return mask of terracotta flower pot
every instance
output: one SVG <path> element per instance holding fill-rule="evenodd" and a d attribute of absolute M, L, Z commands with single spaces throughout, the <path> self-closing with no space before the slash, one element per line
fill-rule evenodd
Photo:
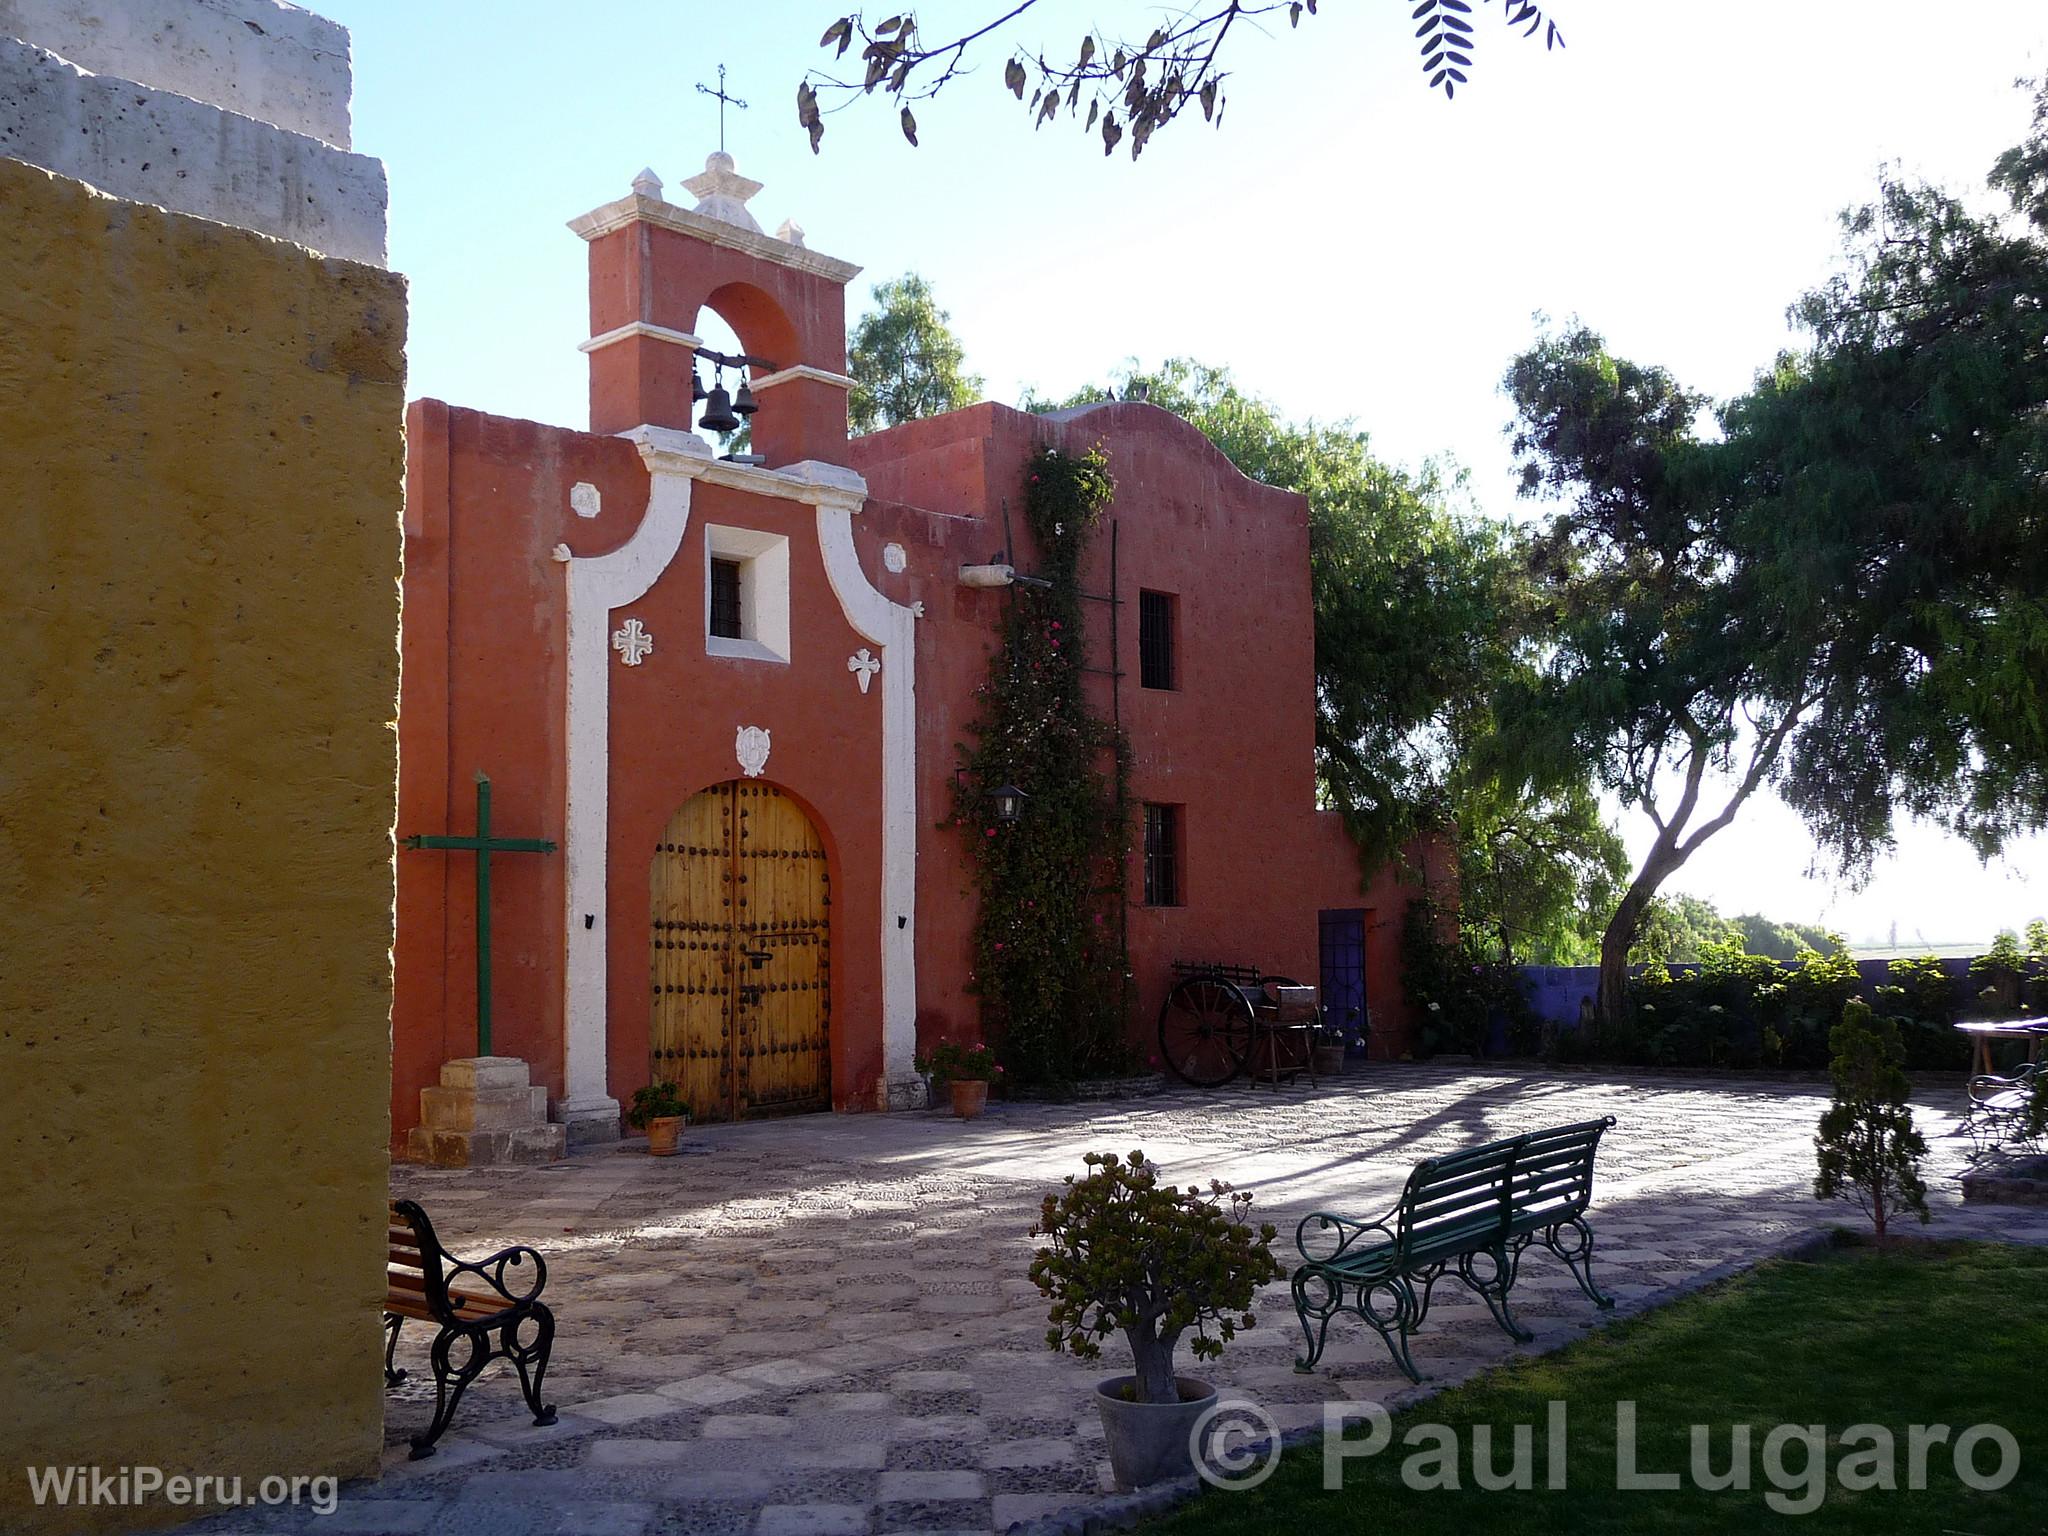
<path fill-rule="evenodd" d="M 1317 1076 L 1340 1076 L 1345 1072 L 1346 1047 L 1341 1043 L 1330 1045 L 1317 1044 L 1314 1048 L 1314 1068 Z"/>
<path fill-rule="evenodd" d="M 981 1114 L 986 1104 L 988 1085 L 985 1081 L 953 1081 L 950 1085 L 953 1110 L 956 1117 L 963 1119 L 972 1119 Z"/>
<path fill-rule="evenodd" d="M 655 1117 L 649 1119 L 647 1127 L 649 1156 L 672 1156 L 676 1154 L 680 1130 L 687 1122 L 686 1117 Z"/>
<path fill-rule="evenodd" d="M 1115 1480 L 1121 1489 L 1136 1489 L 1190 1473 L 1193 1469 L 1192 1431 L 1217 1397 L 1214 1386 L 1193 1377 L 1175 1377 L 1182 1401 L 1165 1404 L 1135 1402 L 1122 1395 L 1135 1384 L 1136 1377 L 1122 1376 L 1100 1382 L 1094 1395 L 1105 1433 L 1106 1446 Z"/>

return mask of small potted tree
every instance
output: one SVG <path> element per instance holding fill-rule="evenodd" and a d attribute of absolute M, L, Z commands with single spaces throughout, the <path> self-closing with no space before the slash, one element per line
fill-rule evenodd
<path fill-rule="evenodd" d="M 1164 1184 L 1142 1152 L 1089 1154 L 1087 1175 L 1067 1177 L 1063 1193 L 1046 1196 L 1033 1235 L 1044 1239 L 1028 1276 L 1051 1301 L 1047 1345 L 1087 1360 L 1101 1357 L 1100 1339 L 1120 1330 L 1130 1346 L 1135 1373 L 1101 1381 L 1095 1393 L 1116 1480 L 1125 1488 L 1142 1487 L 1192 1470 L 1191 1433 L 1216 1396 L 1212 1384 L 1176 1373 L 1173 1354 L 1184 1333 L 1195 1331 L 1188 1349 L 1199 1359 L 1215 1359 L 1238 1329 L 1255 1325 L 1251 1305 L 1257 1287 L 1284 1274 L 1270 1250 L 1276 1229 L 1248 1222 L 1251 1197 L 1214 1181 L 1207 1192 Z"/>
<path fill-rule="evenodd" d="M 933 1075 L 946 1081 L 949 1086 L 954 1114 L 961 1119 L 971 1119 L 981 1114 L 985 1107 L 989 1083 L 1002 1072 L 992 1049 L 982 1044 L 963 1046 L 950 1041 L 942 1041 L 933 1048 L 929 1060 Z"/>
<path fill-rule="evenodd" d="M 674 1082 L 657 1082 L 636 1090 L 628 1117 L 629 1123 L 637 1129 L 644 1129 L 648 1137 L 649 1155 L 670 1156 L 675 1154 L 680 1130 L 689 1120 L 690 1108 L 680 1097 Z"/>

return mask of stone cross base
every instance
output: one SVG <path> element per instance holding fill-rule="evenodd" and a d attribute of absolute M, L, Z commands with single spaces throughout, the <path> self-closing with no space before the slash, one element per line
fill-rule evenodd
<path fill-rule="evenodd" d="M 409 1131 L 408 1154 L 415 1161 L 446 1167 L 465 1167 L 545 1164 L 564 1156 L 565 1127 L 548 1121 L 545 1088 L 529 1084 L 529 1067 L 522 1059 L 493 1056 L 452 1060 L 442 1065 L 440 1086 L 421 1089 L 422 1124 Z"/>

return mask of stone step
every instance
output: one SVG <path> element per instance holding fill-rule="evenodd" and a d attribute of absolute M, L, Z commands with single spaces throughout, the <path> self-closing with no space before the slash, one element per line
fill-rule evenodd
<path fill-rule="evenodd" d="M 421 1089 L 421 1118 L 427 1127 L 437 1130 L 515 1129 L 547 1124 L 546 1088 L 540 1086 L 507 1088 L 469 1089 L 444 1086 Z"/>
<path fill-rule="evenodd" d="M 449 1130 L 418 1126 L 409 1131 L 408 1154 L 415 1161 L 443 1167 L 471 1167 L 544 1164 L 561 1158 L 565 1151 L 565 1131 L 559 1123 L 503 1129 Z"/>
<path fill-rule="evenodd" d="M 439 1082 L 443 1088 L 474 1090 L 525 1088 L 530 1084 L 530 1070 L 527 1062 L 519 1058 L 491 1056 L 453 1059 L 442 1065 Z"/>

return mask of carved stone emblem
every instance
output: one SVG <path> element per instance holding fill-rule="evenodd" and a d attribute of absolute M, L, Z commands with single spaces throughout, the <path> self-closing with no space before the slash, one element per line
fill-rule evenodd
<path fill-rule="evenodd" d="M 625 665 L 632 667 L 639 666 L 654 647 L 653 637 L 646 631 L 638 618 L 627 619 L 622 628 L 612 634 L 611 641 L 613 649 L 619 653 Z"/>
<path fill-rule="evenodd" d="M 588 482 L 578 482 L 572 486 L 569 498 L 572 511 L 581 518 L 595 518 L 601 510 L 601 498 L 597 486 Z"/>
<path fill-rule="evenodd" d="M 848 669 L 855 675 L 860 691 L 864 696 L 868 691 L 873 677 L 882 668 L 880 659 L 872 655 L 868 648 L 863 647 L 848 659 Z"/>
<path fill-rule="evenodd" d="M 742 726 L 737 731 L 735 747 L 737 762 L 747 777 L 758 777 L 763 771 L 770 755 L 770 734 L 766 729 L 754 726 Z"/>
<path fill-rule="evenodd" d="M 901 544 L 892 542 L 885 545 L 882 552 L 883 565 L 887 571 L 893 574 L 899 574 L 907 568 L 907 553 Z"/>

